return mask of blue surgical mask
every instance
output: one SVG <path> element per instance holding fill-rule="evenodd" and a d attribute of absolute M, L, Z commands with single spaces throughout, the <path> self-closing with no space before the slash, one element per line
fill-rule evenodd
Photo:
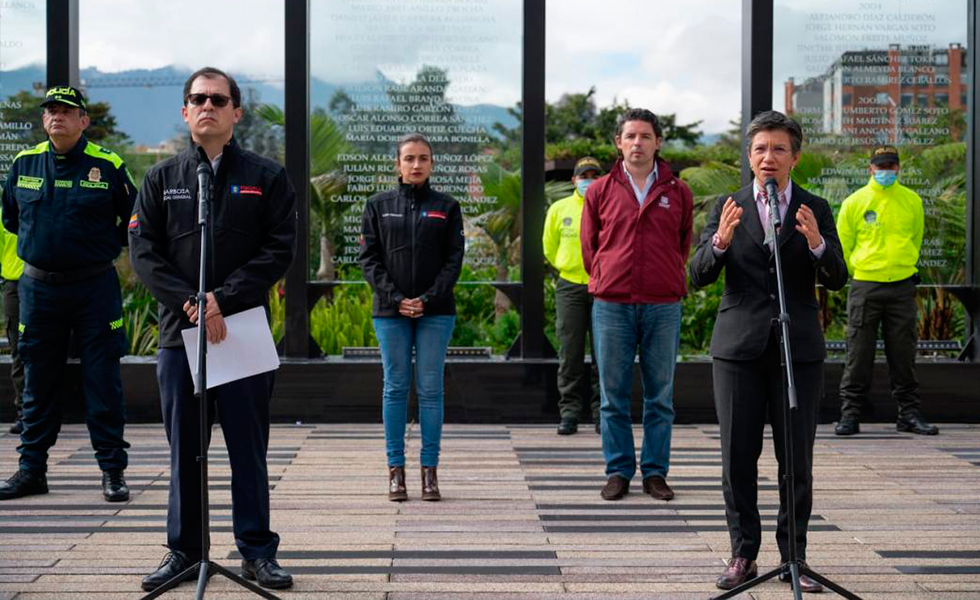
<path fill-rule="evenodd" d="M 585 197 L 586 191 L 589 186 L 594 180 L 590 179 L 579 180 L 576 184 L 577 190 L 580 196 Z"/>
<path fill-rule="evenodd" d="M 872 174 L 876 182 L 883 187 L 888 187 L 895 183 L 897 179 L 897 171 L 893 170 L 877 170 Z"/>

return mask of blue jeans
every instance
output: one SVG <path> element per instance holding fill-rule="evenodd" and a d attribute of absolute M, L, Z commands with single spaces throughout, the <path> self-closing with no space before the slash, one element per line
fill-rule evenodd
<path fill-rule="evenodd" d="M 374 317 L 373 322 L 381 353 L 384 377 L 383 392 L 383 415 L 388 467 L 405 466 L 404 445 L 409 393 L 412 379 L 412 350 L 415 349 L 415 375 L 422 443 L 420 463 L 425 467 L 434 467 L 438 465 L 443 417 L 443 376 L 446 353 L 455 323 L 455 315 L 433 315 L 413 319 L 405 317 Z"/>
<path fill-rule="evenodd" d="M 607 475 L 618 475 L 630 480 L 637 470 L 630 410 L 634 358 L 638 346 L 643 390 L 643 436 L 640 467 L 643 478 L 655 475 L 667 477 L 673 420 L 675 414 L 672 401 L 674 373 L 680 333 L 681 304 L 621 304 L 595 299 L 592 316 L 600 381 L 602 446 Z"/>

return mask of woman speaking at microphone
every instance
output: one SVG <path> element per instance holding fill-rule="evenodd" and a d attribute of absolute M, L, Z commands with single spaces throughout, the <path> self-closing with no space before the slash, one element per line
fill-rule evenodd
<path fill-rule="evenodd" d="M 463 223 L 459 204 L 456 200 L 431 188 L 429 179 L 433 166 L 432 145 L 422 134 L 412 132 L 399 139 L 396 152 L 397 188 L 377 194 L 367 201 L 363 214 L 360 259 L 363 276 L 373 289 L 373 323 L 380 348 L 383 366 L 383 416 L 389 477 L 389 500 L 407 501 L 404 444 L 409 394 L 412 378 L 413 348 L 415 355 L 415 375 L 422 443 L 420 456 L 423 500 L 436 501 L 441 499 L 436 470 L 438 464 L 443 416 L 443 376 L 445 357 L 455 322 L 454 286 L 460 274 L 464 253 Z"/>

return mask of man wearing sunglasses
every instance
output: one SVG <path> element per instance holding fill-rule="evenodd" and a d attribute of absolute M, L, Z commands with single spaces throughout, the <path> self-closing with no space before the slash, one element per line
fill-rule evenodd
<path fill-rule="evenodd" d="M 197 294 L 200 257 L 197 168 L 206 164 L 213 170 L 212 219 L 205 326 L 209 343 L 216 344 L 226 339 L 224 317 L 262 305 L 267 311 L 269 290 L 285 273 L 292 260 L 296 221 L 294 192 L 283 166 L 240 147 L 232 134 L 242 115 L 240 90 L 234 79 L 218 69 L 207 67 L 192 74 L 185 84 L 181 112 L 193 141 L 186 151 L 154 166 L 146 175 L 129 226 L 132 266 L 160 304 L 160 339 L 157 370 L 164 421 L 171 451 L 171 469 L 167 527 L 169 552 L 157 570 L 143 579 L 142 588 L 150 592 L 202 559 L 199 463 L 199 408 L 180 332 L 196 324 L 199 310 L 187 300 Z M 266 455 L 269 438 L 272 373 L 264 373 L 218 386 L 208 391 L 209 418 L 219 420 L 227 447 L 232 475 L 233 532 L 241 555 L 243 576 L 275 590 L 292 586 L 292 578 L 275 560 L 280 537 L 270 530 L 270 511 Z"/>

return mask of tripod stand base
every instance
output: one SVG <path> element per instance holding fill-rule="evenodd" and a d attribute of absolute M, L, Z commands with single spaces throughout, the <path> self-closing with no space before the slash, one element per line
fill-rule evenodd
<path fill-rule="evenodd" d="M 861 600 L 863 599 L 830 580 L 816 573 L 799 561 L 787 561 L 775 569 L 761 575 L 715 597 L 711 600 L 725 600 L 734 597 L 771 579 L 789 573 L 795 600 L 802 600 L 802 594 L 799 582 L 799 576 L 805 575 L 818 582 L 839 595 L 850 600 Z"/>
<path fill-rule="evenodd" d="M 142 600 L 152 600 L 172 589 L 183 582 L 193 580 L 193 573 L 198 572 L 195 600 L 203 600 L 207 583 L 211 576 L 217 573 L 222 575 L 233 582 L 268 600 L 280 600 L 277 596 L 255 584 L 248 581 L 224 567 L 208 560 L 202 560 L 188 568 L 142 598 Z"/>

